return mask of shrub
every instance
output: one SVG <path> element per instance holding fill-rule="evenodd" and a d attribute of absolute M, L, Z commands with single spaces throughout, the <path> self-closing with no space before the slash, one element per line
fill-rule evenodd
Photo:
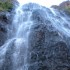
<path fill-rule="evenodd" d="M 0 1 L 0 11 L 9 11 L 11 8 L 12 10 L 13 4 L 8 0 L 4 2 Z"/>

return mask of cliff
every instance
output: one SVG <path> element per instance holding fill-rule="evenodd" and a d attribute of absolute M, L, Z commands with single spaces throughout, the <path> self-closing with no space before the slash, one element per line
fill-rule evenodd
<path fill-rule="evenodd" d="M 70 14 L 70 1 L 65 1 L 60 4 L 58 5 L 60 6 L 55 5 L 51 6 L 51 7 L 56 9 L 65 11 L 67 14 Z"/>
<path fill-rule="evenodd" d="M 20 31 L 22 32 L 18 33 L 18 34 L 23 37 L 21 38 L 25 41 L 23 43 L 21 40 L 17 41 L 17 39 L 13 39 L 15 38 L 8 40 L 8 39 L 8 35 L 12 35 L 12 34 L 16 33 L 14 29 L 11 27 L 13 27 L 12 24 L 11 20 L 12 21 L 11 17 L 15 17 L 10 15 L 13 13 L 14 14 L 13 12 L 9 13 L 11 12 L 1 12 L 0 17 L 0 46 L 1 44 L 0 53 L 0 70 L 25 70 L 25 68 L 28 68 L 28 70 L 70 70 L 70 23 L 69 25 L 70 20 L 69 18 L 70 16 L 67 16 L 65 13 L 58 10 L 54 10 L 54 12 L 53 12 L 48 8 L 42 6 L 38 6 L 40 5 L 29 3 L 31 4 L 27 4 L 23 6 L 23 8 L 24 14 L 20 15 L 18 20 L 18 24 L 19 23 L 23 21 L 24 22 L 20 24 L 24 24 L 25 22 L 29 24 L 24 27 L 25 26 L 23 25 L 24 26 L 18 25 L 20 26 L 22 30 L 18 29 L 20 27 L 16 27 L 14 26 L 18 26 L 16 25 L 13 26 Z M 27 30 L 26 27 L 27 27 L 31 24 L 29 23 L 33 23 L 31 27 L 30 28 L 30 32 L 27 34 L 29 34 L 27 44 L 26 42 L 25 38 L 23 39 L 24 34 L 26 38 L 26 36 L 25 34 L 28 30 L 28 27 Z M 25 63 L 26 57 L 24 51 L 25 53 L 27 48 L 28 49 L 27 51 L 27 63 L 28 64 L 24 65 L 26 62 Z M 28 48 L 25 46 L 25 42 L 27 45 L 28 42 Z M 4 45 L 3 45 L 7 40 L 9 41 Z M 18 16 L 13 19 L 14 21 Z M 63 7 L 65 6 L 61 5 L 59 6 L 63 6 Z M 20 21 L 21 19 L 22 17 L 22 21 Z M 29 14 L 30 15 L 30 19 L 29 16 Z M 56 8 L 58 7 L 57 5 Z M 24 30 L 23 28 L 24 28 L 25 28 Z M 18 39 L 20 39 L 19 37 Z M 29 21 L 28 19 L 29 18 Z M 25 30 L 26 29 L 26 32 Z"/>

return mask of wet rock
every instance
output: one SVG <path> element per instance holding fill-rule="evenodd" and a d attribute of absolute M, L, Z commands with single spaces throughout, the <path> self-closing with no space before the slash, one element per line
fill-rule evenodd
<path fill-rule="evenodd" d="M 4 44 L 7 39 L 7 35 L 8 25 L 11 24 L 11 19 L 9 19 L 10 17 L 8 12 L 0 12 L 0 46 Z"/>
<path fill-rule="evenodd" d="M 0 20 L 2 23 L 3 24 L 4 22 L 4 26 L 6 24 L 9 24 L 11 17 L 10 19 L 10 14 L 12 13 L 6 12 L 0 12 Z"/>
<path fill-rule="evenodd" d="M 1 24 L 0 25 L 0 46 L 4 44 L 4 43 L 7 38 L 7 30 L 5 26 Z"/>
<path fill-rule="evenodd" d="M 59 31 L 58 31 L 50 24 L 52 24 L 49 20 L 43 19 L 45 20 L 42 20 L 43 18 L 40 13 L 41 13 L 41 10 L 39 10 L 39 12 L 34 11 L 36 12 L 34 13 L 33 13 L 32 17 L 34 24 L 31 29 L 31 31 L 29 37 L 29 49 L 31 56 L 30 54 L 29 64 L 33 65 L 31 66 L 29 66 L 29 70 L 32 68 L 35 70 L 68 70 L 70 65 L 69 62 L 68 57 L 69 57 L 68 53 L 69 55 L 69 49 L 67 43 L 64 38 Z M 38 66 L 37 67 L 34 65 L 32 64 L 37 63 Z M 42 24 L 45 23 L 47 24 Z"/>
<path fill-rule="evenodd" d="M 41 25 L 36 25 L 32 27 L 31 35 L 30 36 L 30 40 L 28 40 L 32 43 L 30 45 L 31 47 L 32 45 L 31 50 L 36 50 L 36 51 L 41 50 L 39 49 L 44 47 L 42 47 L 45 40 L 45 27 L 42 23 Z M 35 39 L 36 39 L 36 40 L 35 41 Z"/>
<path fill-rule="evenodd" d="M 0 46 L 4 44 L 7 37 L 6 38 L 6 33 L 0 32 Z"/>
<path fill-rule="evenodd" d="M 32 20 L 37 23 L 44 23 L 46 18 L 46 14 L 44 10 L 38 9 L 37 9 L 32 12 L 33 16 L 32 14 Z"/>

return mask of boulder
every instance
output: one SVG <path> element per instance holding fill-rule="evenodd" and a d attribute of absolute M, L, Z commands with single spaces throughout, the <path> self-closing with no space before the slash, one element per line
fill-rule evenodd
<path fill-rule="evenodd" d="M 66 70 L 70 69 L 70 65 L 69 61 L 68 57 L 69 59 L 69 48 L 68 48 L 69 46 L 66 41 L 64 37 L 62 35 L 61 36 L 59 31 L 58 31 L 53 27 L 51 22 L 43 17 L 42 16 L 40 13 L 44 13 L 44 11 L 42 11 L 38 9 L 39 10 L 35 10 L 32 14 L 32 18 L 34 25 L 32 26 L 31 31 L 29 37 L 29 52 L 30 50 L 29 56 L 30 54 L 29 59 L 29 63 L 30 67 L 29 65 L 29 70 L 33 70 L 31 69 L 36 70 Z"/>

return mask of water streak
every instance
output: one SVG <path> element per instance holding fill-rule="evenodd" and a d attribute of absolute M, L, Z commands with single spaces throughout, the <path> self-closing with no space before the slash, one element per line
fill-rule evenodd
<path fill-rule="evenodd" d="M 8 41 L 0 48 L 0 54 L 1 52 L 0 56 L 3 57 L 1 56 L 5 56 L 5 55 L 9 57 L 9 56 L 10 55 L 12 63 L 14 63 L 12 65 L 12 67 L 13 65 L 12 70 L 28 70 L 27 56 L 28 54 L 28 39 L 30 31 L 30 28 L 33 22 L 30 20 L 30 18 L 32 14 L 32 13 L 28 11 L 26 15 L 22 8 L 24 6 L 19 4 L 19 6 L 15 9 L 15 13 L 11 27 L 12 30 L 11 31 L 9 34 L 11 34 L 8 36 L 10 36 Z M 3 60 L 0 60 L 1 65 L 2 64 Z M 7 59 L 5 58 L 6 59 L 3 58 L 1 59 L 4 59 L 6 62 L 8 58 Z M 5 54 L 8 53 L 9 53 L 9 55 L 7 55 Z M 29 15 L 28 16 L 28 17 L 25 16 Z M 7 51 L 10 50 L 9 52 Z M 25 22 L 24 20 L 25 18 Z M 12 47 L 14 48 L 11 48 Z"/>

